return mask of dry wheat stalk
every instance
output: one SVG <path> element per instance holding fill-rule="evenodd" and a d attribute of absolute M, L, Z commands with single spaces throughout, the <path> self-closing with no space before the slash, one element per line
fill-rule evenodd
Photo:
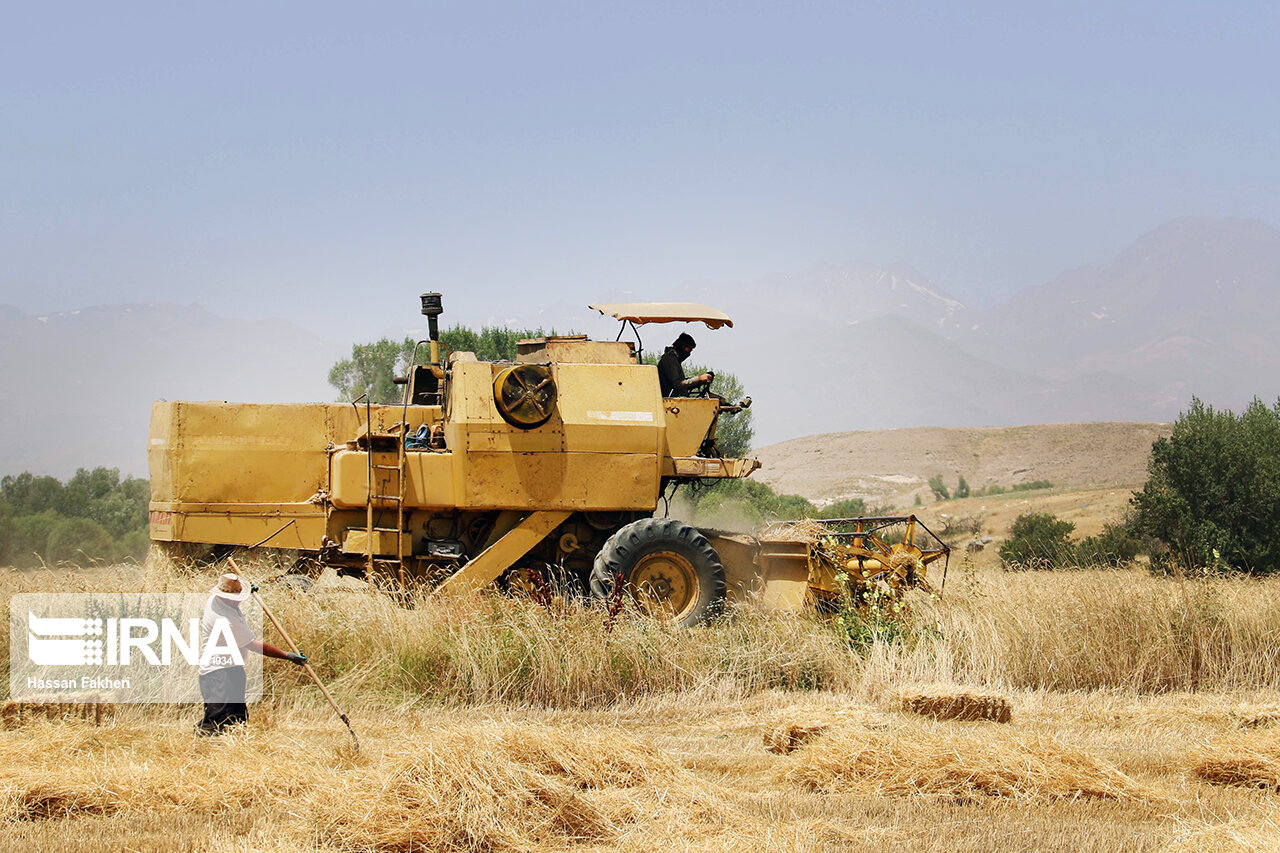
<path fill-rule="evenodd" d="M 1149 799 L 1156 795 L 1116 768 L 1087 753 L 1066 746 L 1050 737 L 1014 736 L 989 728 L 930 729 L 919 726 L 900 726 L 885 733 L 853 725 L 828 734 L 819 743 L 797 753 L 797 761 L 785 774 L 786 781 L 815 791 L 879 796 L 930 795 L 954 798 L 993 796 L 1020 799 L 1068 799 L 1082 796 L 1112 799 Z"/>
<path fill-rule="evenodd" d="M 1238 735 L 1221 739 L 1204 747 L 1193 756 L 1192 774 L 1212 784 L 1280 791 L 1280 732 L 1272 730 L 1248 735 Z"/>

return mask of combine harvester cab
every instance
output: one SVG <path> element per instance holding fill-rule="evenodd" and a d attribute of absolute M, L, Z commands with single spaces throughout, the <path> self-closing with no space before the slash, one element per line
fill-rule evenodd
<path fill-rule="evenodd" d="M 515 362 L 483 363 L 467 352 L 446 353 L 438 337 L 439 293 L 421 297 L 431 335 L 416 347 L 400 404 L 238 404 L 215 402 L 159 402 L 153 406 L 149 442 L 151 483 L 150 536 L 160 547 L 180 557 L 216 557 L 239 546 L 278 549 L 304 574 L 325 565 L 399 591 L 471 592 L 495 584 L 505 588 L 586 590 L 603 599 L 629 594 L 640 608 L 692 626 L 716 611 L 725 597 L 765 595 L 778 606 L 802 606 L 812 595 L 781 591 L 801 575 L 796 551 L 804 553 L 806 579 L 813 571 L 813 550 L 803 542 L 779 543 L 702 532 L 676 520 L 652 517 L 667 489 L 696 480 L 746 477 L 760 466 L 755 459 L 724 458 L 715 445 L 717 423 L 749 406 L 714 396 L 662 398 L 656 367 L 640 361 L 639 327 L 654 322 L 701 322 L 712 328 L 733 324 L 728 317 L 703 305 L 681 303 L 592 306 L 634 330 L 637 343 L 562 336 L 520 341 Z"/>

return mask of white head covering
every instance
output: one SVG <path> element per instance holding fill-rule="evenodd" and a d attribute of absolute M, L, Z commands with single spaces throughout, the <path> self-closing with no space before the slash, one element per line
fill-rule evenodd
<path fill-rule="evenodd" d="M 233 602 L 241 602 L 247 599 L 251 594 L 249 582 L 233 572 L 221 575 L 217 585 L 211 589 L 211 594 Z M 240 591 L 232 591 L 238 583 Z"/>

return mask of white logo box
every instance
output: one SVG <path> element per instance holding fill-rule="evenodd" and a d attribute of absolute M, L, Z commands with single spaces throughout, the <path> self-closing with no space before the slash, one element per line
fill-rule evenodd
<path fill-rule="evenodd" d="M 9 694 L 13 701 L 34 702 L 202 703 L 198 674 L 201 666 L 244 665 L 245 693 L 241 700 L 234 679 L 215 679 L 213 688 L 233 692 L 207 697 L 211 702 L 260 701 L 262 688 L 261 655 L 238 647 L 226 618 L 215 619 L 211 633 L 201 631 L 208 594 L 110 593 L 26 593 L 12 596 L 9 609 L 10 649 Z M 255 638 L 261 639 L 262 610 L 251 597 L 238 605 Z"/>

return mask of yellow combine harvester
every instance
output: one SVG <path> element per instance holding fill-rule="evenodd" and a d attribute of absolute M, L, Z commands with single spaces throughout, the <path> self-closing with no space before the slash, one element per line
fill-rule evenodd
<path fill-rule="evenodd" d="M 158 402 L 153 407 L 149 439 L 151 539 L 181 556 L 201 556 L 246 545 L 294 551 L 301 570 L 325 565 L 396 588 L 473 591 L 495 583 L 515 588 L 548 580 L 611 597 L 619 579 L 640 607 L 691 625 L 703 620 L 727 597 L 759 596 L 772 606 L 794 608 L 834 590 L 833 570 L 804 541 L 766 541 L 701 531 L 672 519 L 652 517 L 667 489 L 692 481 L 746 477 L 759 467 L 757 460 L 721 457 L 715 443 L 717 421 L 750 406 L 715 396 L 662 398 L 656 367 L 641 363 L 637 346 L 628 341 L 593 341 L 579 335 L 521 340 L 515 363 L 488 363 L 465 351 L 444 355 L 438 336 L 439 293 L 421 297 L 430 330 L 422 364 L 415 353 L 401 404 L 240 404 L 216 402 Z M 701 322 L 712 328 L 733 324 L 723 313 L 691 302 L 592 306 L 635 330 L 646 323 Z"/>

